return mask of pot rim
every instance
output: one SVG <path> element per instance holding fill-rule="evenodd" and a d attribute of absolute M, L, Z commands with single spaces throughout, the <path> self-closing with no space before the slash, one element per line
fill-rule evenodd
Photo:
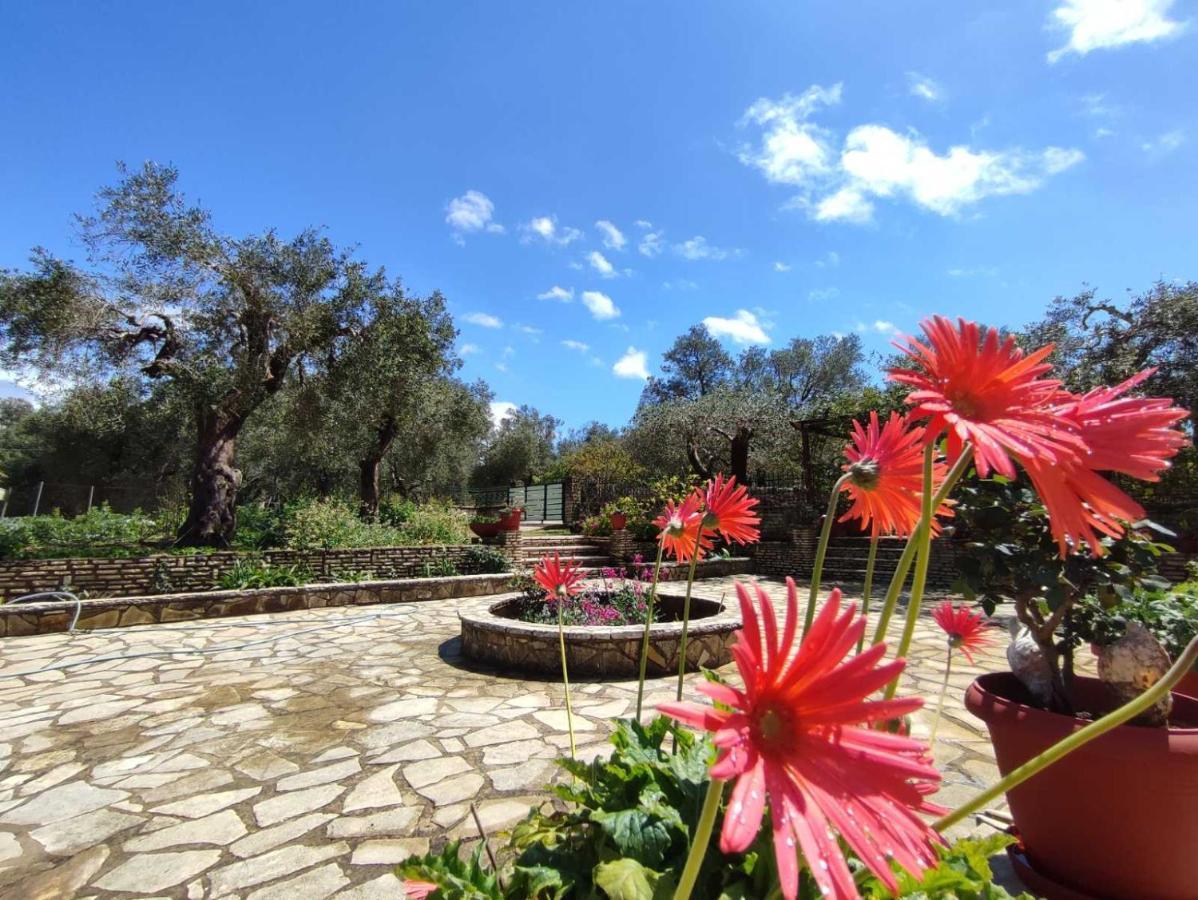
<path fill-rule="evenodd" d="M 987 723 L 1002 718 L 1037 724 L 1064 733 L 1079 730 L 1091 721 L 1043 709 L 1010 698 L 1004 689 L 1020 684 L 1013 673 L 1006 671 L 988 673 L 977 677 L 966 691 L 965 706 L 973 715 Z M 1123 724 L 1101 736 L 1108 739 L 1113 735 L 1126 736 L 1127 740 L 1137 737 L 1147 740 L 1164 735 L 1181 738 L 1198 738 L 1198 727 L 1174 727 L 1156 728 Z M 1171 692 L 1175 706 L 1179 703 L 1190 710 L 1194 719 L 1198 719 L 1198 700 L 1184 694 L 1178 694 L 1175 687 Z M 1099 685 L 1099 679 L 1086 676 L 1077 676 L 1078 680 Z"/>

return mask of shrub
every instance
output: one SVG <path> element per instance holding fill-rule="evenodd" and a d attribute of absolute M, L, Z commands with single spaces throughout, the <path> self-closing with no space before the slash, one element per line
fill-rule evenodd
<path fill-rule="evenodd" d="M 450 577 L 459 575 L 460 573 L 455 563 L 448 556 L 442 556 L 425 563 L 422 568 L 422 577 L 430 578 L 435 577 Z"/>
<path fill-rule="evenodd" d="M 469 542 L 468 518 L 465 512 L 455 507 L 447 500 L 432 499 L 420 504 L 409 504 L 405 509 L 405 517 L 398 526 L 406 544 L 460 544 Z"/>
<path fill-rule="evenodd" d="M 273 565 L 262 560 L 254 559 L 237 560 L 235 566 L 220 577 L 216 586 L 222 589 L 251 589 L 275 587 L 300 586 L 309 583 L 312 579 L 312 573 L 307 569 L 298 565 L 284 566 Z"/>
<path fill-rule="evenodd" d="M 256 550 L 283 546 L 286 540 L 285 525 L 283 511 L 280 507 L 270 507 L 263 504 L 246 504 L 237 508 L 237 526 L 233 546 L 238 549 Z"/>
<path fill-rule="evenodd" d="M 0 558 L 45 558 L 79 556 L 121 557 L 143 554 L 154 545 L 168 539 L 172 533 L 163 515 L 152 517 L 140 511 L 128 514 L 114 513 L 106 503 L 73 518 L 64 518 L 57 509 L 52 514 L 3 519 L 0 523 Z"/>
<path fill-rule="evenodd" d="M 492 547 L 480 546 L 472 546 L 465 552 L 463 564 L 468 572 L 479 574 L 490 574 L 511 571 L 511 560 L 500 551 Z"/>
<path fill-rule="evenodd" d="M 400 530 L 386 525 L 364 522 L 347 502 L 335 499 L 302 501 L 288 505 L 284 512 L 284 530 L 287 547 L 294 549 L 329 549 L 397 545 L 405 543 Z"/>
<path fill-rule="evenodd" d="M 1144 626 L 1161 644 L 1172 659 L 1176 659 L 1198 632 L 1198 581 L 1190 581 L 1165 590 L 1138 590 L 1132 598 L 1107 607 L 1095 596 L 1088 596 L 1077 608 L 1074 627 L 1080 639 L 1103 645 L 1115 641 L 1124 635 L 1128 622 L 1136 622 Z"/>

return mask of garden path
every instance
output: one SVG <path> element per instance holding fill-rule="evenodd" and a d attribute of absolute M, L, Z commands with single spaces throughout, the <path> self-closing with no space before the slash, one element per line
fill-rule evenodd
<path fill-rule="evenodd" d="M 489 833 L 508 827 L 542 799 L 556 770 L 551 760 L 567 746 L 560 685 L 467 666 L 459 656 L 457 610 L 484 599 L 322 610 L 80 633 L 13 638 L 0 642 L 0 898 L 119 897 L 363 898 L 400 896 L 391 865 L 447 838 L 478 836 L 468 806 L 474 802 Z M 999 641 L 972 666 L 957 666 L 935 752 L 946 779 L 938 800 L 952 806 L 996 776 L 989 741 L 960 705 L 964 687 L 977 672 L 1004 668 Z M 574 686 L 580 756 L 605 752 L 610 719 L 632 712 L 637 684 L 592 681 Z M 922 618 L 904 687 L 934 701 L 943 664 L 943 639 L 929 618 Z M 731 578 L 698 582 L 697 593 L 714 597 L 732 593 Z M 672 696 L 671 679 L 656 679 L 648 686 L 653 702 Z M 785 595 L 781 581 L 765 580 L 772 596 Z M 931 713 L 923 713 L 914 728 L 925 733 Z"/>

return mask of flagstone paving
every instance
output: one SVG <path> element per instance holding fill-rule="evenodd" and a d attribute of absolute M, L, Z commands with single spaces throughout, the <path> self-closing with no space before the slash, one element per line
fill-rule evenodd
<path fill-rule="evenodd" d="M 302 612 L 9 639 L 0 642 L 0 898 L 118 897 L 365 898 L 399 896 L 393 864 L 452 838 L 478 839 L 469 804 L 473 803 L 488 834 L 507 828 L 543 799 L 556 770 L 552 760 L 567 747 L 560 684 L 471 666 L 459 657 L 457 610 L 495 598 Z M 934 754 L 946 777 L 939 800 L 951 806 L 996 776 L 989 741 L 960 704 L 964 688 L 976 673 L 1004 668 L 999 640 L 972 665 L 956 665 Z M 605 752 L 611 718 L 633 713 L 636 683 L 590 681 L 573 686 L 580 756 Z M 934 703 L 942 674 L 944 640 L 926 616 L 917 631 L 906 683 Z M 701 581 L 695 589 L 704 596 L 731 598 L 733 578 Z M 670 678 L 649 684 L 650 703 L 673 696 Z M 932 715 L 925 711 L 914 727 L 925 734 Z M 766 580 L 771 595 L 783 597 L 782 582 Z"/>

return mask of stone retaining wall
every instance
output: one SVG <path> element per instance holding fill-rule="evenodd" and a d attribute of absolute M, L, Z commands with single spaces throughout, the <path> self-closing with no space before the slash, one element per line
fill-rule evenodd
<path fill-rule="evenodd" d="M 291 611 L 316 608 L 414 602 L 490 595 L 507 590 L 510 573 L 434 578 L 425 578 L 307 586 L 110 598 L 82 601 L 82 611 L 76 628 L 82 630 Z M 75 604 L 29 602 L 13 606 L 0 605 L 0 637 L 67 631 L 74 613 Z"/>
<path fill-rule="evenodd" d="M 222 576 L 234 568 L 239 561 L 256 558 L 275 566 L 296 566 L 310 571 L 315 580 L 344 579 L 353 573 L 379 580 L 416 577 L 424 573 L 425 566 L 448 560 L 462 573 L 470 574 L 466 556 L 472 545 L 426 545 L 328 550 L 268 550 L 258 554 L 231 552 L 209 552 L 186 555 L 163 554 L 131 558 L 91 558 L 0 561 L 0 598 L 5 600 L 26 594 L 63 588 L 92 595 L 137 595 L 213 590 Z M 518 567 L 524 563 L 519 532 L 500 535 L 492 544 Z"/>

